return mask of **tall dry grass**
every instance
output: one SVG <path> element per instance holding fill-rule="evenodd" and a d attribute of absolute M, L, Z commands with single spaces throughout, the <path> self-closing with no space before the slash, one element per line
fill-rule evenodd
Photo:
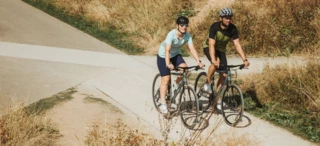
<path fill-rule="evenodd" d="M 200 20 L 196 18 L 201 18 L 202 21 L 191 21 L 189 30 L 194 38 L 194 42 L 198 52 L 202 53 L 202 44 L 207 37 L 210 25 L 215 21 L 219 21 L 218 15 L 220 10 L 211 1 L 203 0 L 198 1 L 184 0 L 140 0 L 136 1 L 118 0 L 42 0 L 46 3 L 49 3 L 63 9 L 67 15 L 78 16 L 82 17 L 89 21 L 99 25 L 100 30 L 114 29 L 121 34 L 120 42 L 116 42 L 116 46 L 131 50 L 127 46 L 118 45 L 122 41 L 127 41 L 139 48 L 143 48 L 146 54 L 151 50 L 158 50 L 157 46 L 161 43 L 170 29 L 175 28 L 174 22 L 178 15 L 183 15 L 187 16 L 193 20 Z M 306 54 L 311 54 L 320 53 L 319 49 L 320 23 L 319 19 L 320 15 L 320 1 L 316 0 L 293 0 L 289 1 L 283 0 L 244 0 L 240 1 L 236 1 L 230 6 L 235 12 L 233 23 L 238 26 L 241 42 L 246 53 L 251 55 L 274 56 L 282 55 L 287 56 L 293 53 Z M 229 43 L 228 50 L 231 54 L 236 53 L 233 45 Z M 205 10 L 199 16 L 197 12 Z M 207 9 L 207 5 L 213 6 Z M 109 36 L 115 34 L 105 34 Z M 132 54 L 134 52 L 126 51 Z"/>
<path fill-rule="evenodd" d="M 275 67 L 266 66 L 262 73 L 250 76 L 244 80 L 241 86 L 246 96 L 247 97 L 251 97 L 254 102 L 256 102 L 255 105 L 250 102 L 246 102 L 245 106 L 247 110 L 260 117 L 283 127 L 302 137 L 315 142 L 320 142 L 320 73 L 319 75 L 320 67 L 320 62 L 315 58 L 304 66 L 284 65 L 279 65 Z M 259 108 L 256 108 L 257 105 L 264 105 Z M 250 101 L 248 98 L 244 101 Z"/>
<path fill-rule="evenodd" d="M 169 30 L 175 27 L 175 20 L 180 12 L 184 11 L 193 6 L 193 3 L 200 3 L 189 0 L 140 0 L 136 1 L 118 0 L 111 0 L 113 1 L 105 0 L 47 0 L 48 3 L 53 3 L 59 7 L 65 8 L 66 13 L 73 15 L 79 15 L 84 17 L 88 20 L 95 22 L 97 22 L 101 25 L 101 29 L 103 29 L 105 24 L 108 23 L 108 25 L 113 25 L 117 31 L 129 33 L 127 40 L 134 42 L 137 46 L 145 49 L 149 49 L 161 43 L 165 37 Z"/>
<path fill-rule="evenodd" d="M 33 114 L 28 114 L 24 109 L 25 106 L 21 103 L 12 103 L 11 105 L 5 106 L 1 106 L 0 109 L 1 113 L 0 114 L 0 145 L 6 146 L 35 145 L 53 145 L 57 139 L 61 136 L 58 130 L 54 124 L 48 119 L 44 115 L 40 116 Z"/>
<path fill-rule="evenodd" d="M 299 109 L 308 110 L 319 113 L 320 111 L 320 73 L 319 75 L 320 67 L 320 62 L 316 59 L 312 59 L 314 60 L 309 62 L 304 66 L 294 67 L 287 65 L 279 65 L 275 67 L 265 66 L 263 73 L 255 75 L 245 80 L 245 85 L 243 89 L 248 90 L 250 89 L 255 91 L 260 100 L 265 104 L 273 102 L 279 103 L 281 107 L 288 110 L 295 109 Z"/>
<path fill-rule="evenodd" d="M 260 54 L 266 56 L 289 55 L 293 53 L 301 53 L 303 54 L 317 51 L 319 48 L 311 47 L 319 42 L 319 36 L 320 32 L 319 27 L 319 13 L 320 1 L 316 0 L 293 0 L 289 1 L 285 0 L 245 0 L 243 1 L 235 1 L 233 7 L 235 11 L 235 18 L 234 20 L 239 27 L 241 37 L 245 43 L 244 47 L 246 51 L 251 54 Z"/>

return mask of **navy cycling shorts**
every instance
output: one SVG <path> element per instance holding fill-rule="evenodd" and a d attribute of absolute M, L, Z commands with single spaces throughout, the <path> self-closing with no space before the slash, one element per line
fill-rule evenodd
<path fill-rule="evenodd" d="M 220 59 L 220 65 L 218 69 L 217 70 L 221 72 L 227 72 L 227 60 L 226 53 L 224 52 L 220 52 L 222 51 L 215 50 L 215 53 L 216 57 Z M 207 46 L 207 48 L 203 48 L 203 51 L 206 56 L 210 62 L 211 64 L 212 60 L 210 56 L 209 49 Z"/>
<path fill-rule="evenodd" d="M 166 65 L 165 58 L 163 58 L 158 55 L 157 56 L 157 65 L 161 76 L 165 76 L 170 75 L 170 69 L 166 67 Z M 175 67 L 181 65 L 179 64 L 185 63 L 184 59 L 182 57 L 180 53 L 179 55 L 177 55 L 174 57 L 170 58 L 170 61 Z"/>

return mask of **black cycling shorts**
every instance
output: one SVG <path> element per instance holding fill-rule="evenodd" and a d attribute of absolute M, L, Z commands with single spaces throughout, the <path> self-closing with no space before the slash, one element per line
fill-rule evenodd
<path fill-rule="evenodd" d="M 170 70 L 171 69 L 167 68 L 165 60 L 165 58 L 161 58 L 158 54 L 157 56 L 157 65 L 161 76 L 165 76 L 170 75 Z M 177 55 L 174 57 L 170 58 L 170 61 L 175 67 L 181 65 L 179 64 L 185 63 L 184 59 L 182 57 L 180 53 L 179 55 Z"/>
<path fill-rule="evenodd" d="M 217 70 L 225 72 L 227 72 L 227 60 L 226 53 L 224 52 L 220 52 L 222 51 L 215 50 L 215 53 L 216 57 L 220 59 L 220 65 L 218 69 Z M 206 56 L 210 62 L 210 63 L 212 62 L 211 59 L 209 51 L 209 48 L 207 47 L 202 49 L 204 50 L 203 51 Z"/>

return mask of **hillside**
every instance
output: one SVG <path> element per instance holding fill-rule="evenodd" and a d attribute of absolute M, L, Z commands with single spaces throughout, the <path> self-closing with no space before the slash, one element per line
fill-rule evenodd
<path fill-rule="evenodd" d="M 235 13 L 233 23 L 237 25 L 240 35 L 241 42 L 244 49 L 248 54 L 256 56 L 287 56 L 293 54 L 305 54 L 310 55 L 319 54 L 319 46 L 320 10 L 319 12 L 320 1 L 314 0 L 305 0 L 288 2 L 284 0 L 246 0 L 240 1 L 230 0 L 226 1 L 218 0 L 202 0 L 198 1 L 184 0 L 172 1 L 174 0 L 156 1 L 145 0 L 139 1 L 132 1 L 120 0 L 116 1 L 98 0 L 83 1 L 83 0 L 23 0 L 93 36 L 110 44 L 128 54 L 143 55 L 154 55 L 159 45 L 163 40 L 169 30 L 175 28 L 175 19 L 181 15 L 189 17 L 191 20 L 189 30 L 193 36 L 194 43 L 199 53 L 202 54 L 202 44 L 206 37 L 210 24 L 219 20 L 218 16 L 219 10 L 223 7 L 229 7 L 233 9 Z M 232 44 L 228 46 L 229 54 L 235 54 Z M 188 55 L 188 51 L 185 47 L 184 55 Z"/>

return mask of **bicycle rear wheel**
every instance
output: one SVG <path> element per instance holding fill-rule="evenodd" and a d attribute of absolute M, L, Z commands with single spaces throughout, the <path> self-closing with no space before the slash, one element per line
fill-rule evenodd
<path fill-rule="evenodd" d="M 212 100 L 213 102 L 211 95 L 207 93 L 202 91 L 204 84 L 205 84 L 207 79 L 207 75 L 206 72 L 200 72 L 196 78 L 194 88 L 195 92 L 199 99 L 199 107 L 201 111 L 207 111 L 212 104 Z M 211 85 L 211 89 L 213 92 L 213 85 Z"/>
<path fill-rule="evenodd" d="M 236 85 L 235 84 L 231 84 L 224 90 L 222 98 L 221 106 L 222 114 L 224 118 L 226 123 L 234 127 L 238 124 L 236 123 L 241 122 L 244 109 L 244 106 L 243 95 L 240 88 Z"/>
<path fill-rule="evenodd" d="M 197 96 L 195 92 L 191 86 L 187 86 L 186 89 L 184 86 L 184 88 L 180 94 L 179 103 L 180 103 L 179 106 L 181 119 L 186 128 L 191 129 L 197 124 L 200 122 L 199 117 L 199 105 Z"/>

